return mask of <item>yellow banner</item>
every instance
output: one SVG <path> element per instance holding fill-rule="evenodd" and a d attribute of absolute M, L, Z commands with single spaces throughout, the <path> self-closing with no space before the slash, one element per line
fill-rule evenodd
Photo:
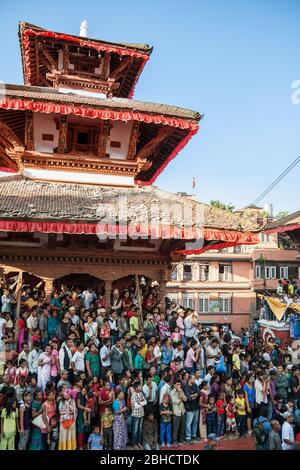
<path fill-rule="evenodd" d="M 287 308 L 287 304 L 283 303 L 279 300 L 275 298 L 267 297 L 265 297 L 271 310 L 278 321 L 280 321 L 283 317 Z"/>

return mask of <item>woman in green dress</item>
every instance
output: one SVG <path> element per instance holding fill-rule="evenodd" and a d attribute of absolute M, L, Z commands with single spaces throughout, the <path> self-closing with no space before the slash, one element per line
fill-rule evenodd
<path fill-rule="evenodd" d="M 98 350 L 94 343 L 93 343 L 89 346 L 89 350 L 87 353 L 85 357 L 85 363 L 87 371 L 88 376 L 91 377 L 100 377 L 100 359 Z"/>
<path fill-rule="evenodd" d="M 39 427 L 32 425 L 32 428 L 30 444 L 29 450 L 45 450 L 45 437 L 43 436 L 47 436 L 47 433 L 44 433 L 44 435 Z M 43 410 L 42 408 L 43 402 L 42 392 L 38 391 L 37 390 L 34 394 L 34 399 L 32 403 L 32 420 L 41 414 L 42 414 Z"/>
<path fill-rule="evenodd" d="M 88 392 L 87 388 L 83 387 L 77 398 L 77 407 L 78 411 L 76 423 L 77 433 L 77 438 L 78 446 L 79 450 L 83 450 L 85 447 L 88 434 L 90 434 L 91 430 L 90 409 L 86 407 L 87 403 L 88 396 Z M 89 417 L 89 423 L 85 418 Z"/>

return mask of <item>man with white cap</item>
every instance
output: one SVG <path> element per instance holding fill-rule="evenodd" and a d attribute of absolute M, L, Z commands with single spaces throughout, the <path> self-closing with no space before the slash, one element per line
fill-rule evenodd
<path fill-rule="evenodd" d="M 291 450 L 293 449 L 295 444 L 296 444 L 295 440 L 294 431 L 292 424 L 292 423 L 294 419 L 292 414 L 288 411 L 287 411 L 283 413 L 284 422 L 282 426 L 282 450 Z"/>
<path fill-rule="evenodd" d="M 76 313 L 76 308 L 73 306 L 72 305 L 69 309 L 70 319 L 73 325 L 77 326 L 80 320 L 79 316 Z"/>

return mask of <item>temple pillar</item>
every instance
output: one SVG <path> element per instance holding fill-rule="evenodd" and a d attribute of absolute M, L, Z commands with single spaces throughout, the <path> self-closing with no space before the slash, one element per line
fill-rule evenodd
<path fill-rule="evenodd" d="M 109 307 L 111 303 L 111 298 L 112 284 L 112 280 L 110 279 L 111 280 L 106 280 L 104 281 L 105 295 L 105 303 L 106 307 Z"/>
<path fill-rule="evenodd" d="M 162 313 L 166 312 L 165 311 L 165 299 L 167 295 L 167 283 L 169 280 L 170 276 L 170 272 L 172 268 L 170 265 L 170 267 L 166 266 L 165 268 L 160 271 L 159 279 L 158 279 L 160 290 L 159 289 L 160 295 L 160 308 Z"/>
<path fill-rule="evenodd" d="M 44 277 L 43 279 L 45 283 L 45 290 L 46 298 L 49 299 L 50 299 L 53 291 L 53 286 L 54 278 L 50 278 Z"/>

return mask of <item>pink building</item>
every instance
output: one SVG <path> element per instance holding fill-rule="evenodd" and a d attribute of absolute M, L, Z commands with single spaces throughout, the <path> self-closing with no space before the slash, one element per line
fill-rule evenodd
<path fill-rule="evenodd" d="M 276 290 L 278 280 L 287 277 L 296 279 L 300 288 L 300 262 L 297 250 L 279 248 L 277 234 L 267 235 L 261 232 L 260 237 L 261 241 L 259 245 L 253 246 L 243 246 L 230 248 L 220 251 L 210 251 L 201 255 L 188 257 L 183 261 L 174 265 L 171 279 L 167 286 L 168 297 L 185 307 L 189 307 L 199 312 L 203 324 L 226 323 L 230 324 L 233 330 L 237 332 L 243 327 L 248 327 L 251 319 L 255 315 L 258 304 L 258 293 L 267 290 L 271 292 Z"/>

